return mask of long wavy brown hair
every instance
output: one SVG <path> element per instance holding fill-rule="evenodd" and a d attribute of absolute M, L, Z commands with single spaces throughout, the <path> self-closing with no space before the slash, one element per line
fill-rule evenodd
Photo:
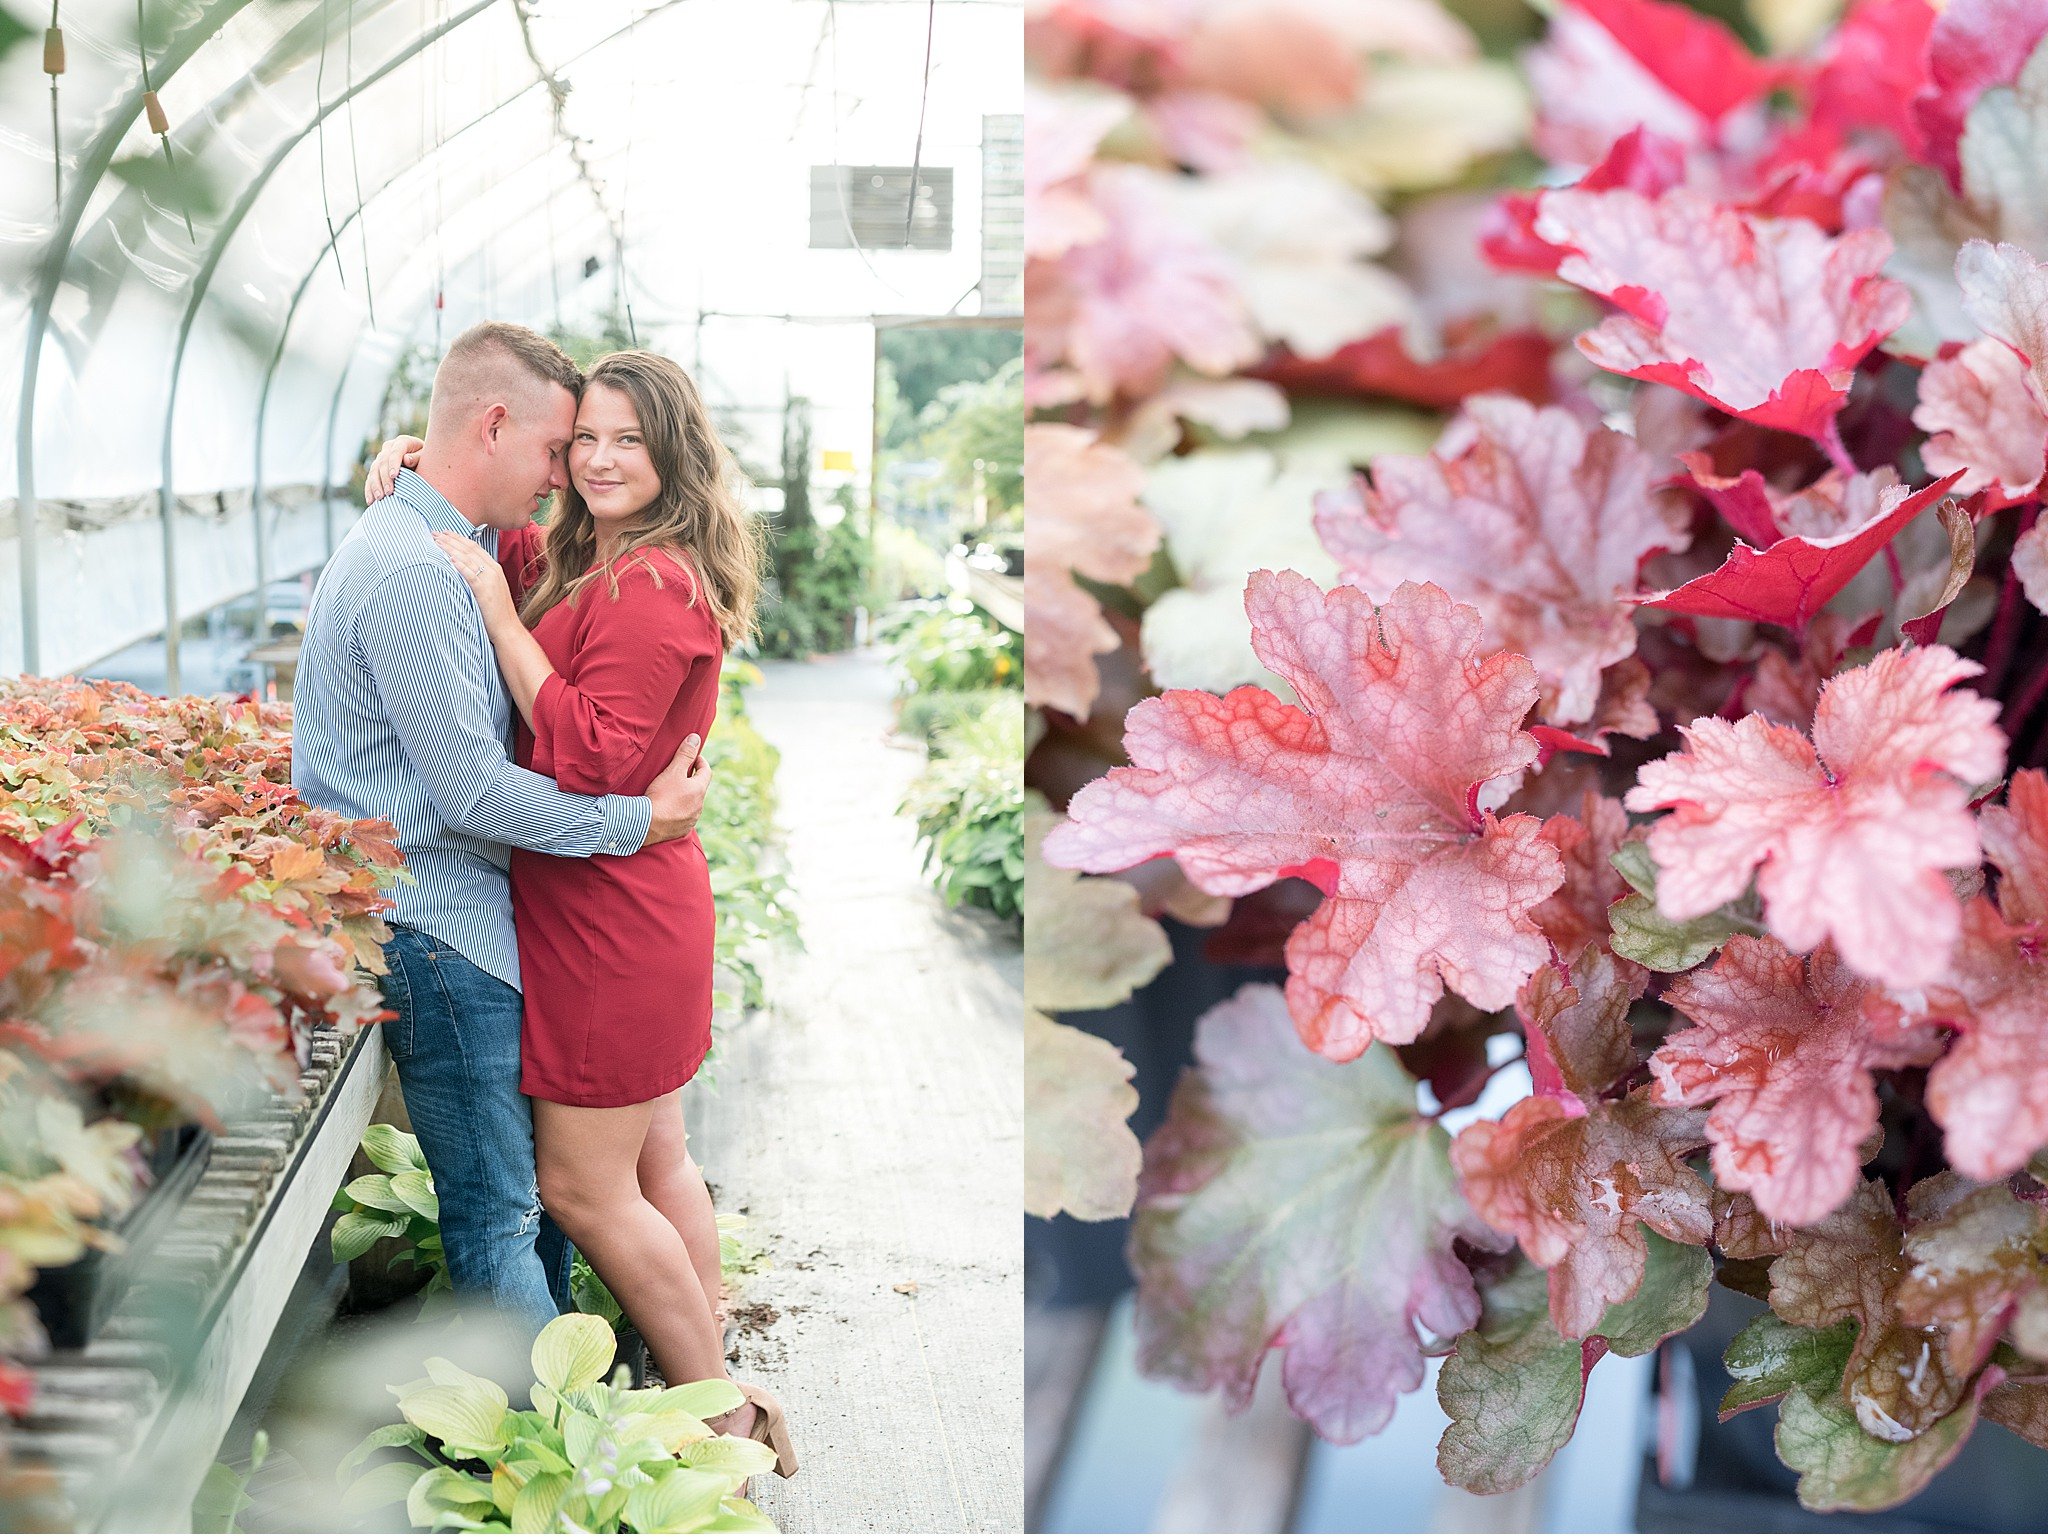
<path fill-rule="evenodd" d="M 699 573 L 699 585 L 729 648 L 754 638 L 766 545 L 762 524 L 743 501 L 744 478 L 719 436 L 691 378 L 675 361 L 645 350 L 615 352 L 601 359 L 588 374 L 584 389 L 601 386 L 619 391 L 632 401 L 661 488 L 610 561 L 597 564 L 594 520 L 572 481 L 545 533 L 546 573 L 525 599 L 521 616 L 529 628 L 559 602 L 576 602 L 585 587 L 602 571 L 616 600 L 620 565 L 650 547 L 663 548 Z M 659 585 L 660 573 L 641 554 L 637 555 Z"/>

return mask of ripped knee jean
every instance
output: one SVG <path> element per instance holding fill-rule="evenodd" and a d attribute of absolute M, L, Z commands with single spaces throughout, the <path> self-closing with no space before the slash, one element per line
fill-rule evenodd
<path fill-rule="evenodd" d="M 483 1298 L 539 1327 L 567 1307 L 570 1255 L 567 1240 L 540 1207 L 529 1100 L 519 1092 L 520 993 L 423 931 L 396 925 L 383 951 L 390 973 L 380 981 L 386 1006 L 398 1016 L 384 1025 L 409 1115 L 434 1179 L 450 1278 L 457 1292 Z"/>

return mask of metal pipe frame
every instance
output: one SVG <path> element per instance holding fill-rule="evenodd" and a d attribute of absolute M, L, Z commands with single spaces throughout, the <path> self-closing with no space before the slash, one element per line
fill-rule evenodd
<path fill-rule="evenodd" d="M 181 619 L 177 597 L 174 471 L 175 446 L 174 427 L 183 361 L 193 327 L 228 246 L 274 176 L 291 154 L 337 110 L 388 76 L 474 16 L 488 9 L 497 0 L 475 0 L 465 9 L 435 25 L 334 98 L 318 104 L 310 120 L 280 143 L 243 189 L 234 206 L 212 233 L 207 253 L 192 280 L 174 343 L 162 434 L 159 502 L 165 577 L 165 632 L 167 689 L 175 693 L 179 684 L 178 631 Z M 267 587 L 267 551 L 260 508 L 252 506 L 259 594 Z"/>
<path fill-rule="evenodd" d="M 17 426 L 18 501 L 17 512 L 22 610 L 24 672 L 35 673 L 40 663 L 39 586 L 36 529 L 38 503 L 34 487 L 34 417 L 40 356 L 54 300 L 83 216 L 120 143 L 143 109 L 141 78 L 111 112 L 80 160 L 50 242 L 29 308 L 24 344 L 23 379 Z M 172 39 L 152 66 L 153 83 L 159 88 L 234 16 L 253 0 L 217 0 Z"/>

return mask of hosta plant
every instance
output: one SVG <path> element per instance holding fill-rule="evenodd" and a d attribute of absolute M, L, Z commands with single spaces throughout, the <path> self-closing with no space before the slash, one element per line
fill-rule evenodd
<path fill-rule="evenodd" d="M 1194 1064 L 1138 1160 L 1127 1067 L 1107 1045 L 1042 1015 L 1028 1032 L 1029 1209 L 1132 1217 L 1141 1364 L 1242 1403 L 1271 1351 L 1293 1410 L 1334 1441 L 1374 1434 L 1437 1355 L 1444 1476 L 1490 1494 L 1531 1479 L 1572 1435 L 1588 1375 L 1607 1354 L 1644 1355 L 1701 1318 L 1717 1285 L 1764 1309 L 1729 1349 L 1726 1415 L 1776 1405 L 1776 1447 L 1812 1509 L 1884 1510 L 1918 1493 L 1985 1419 L 2048 1442 L 2048 534 L 2037 518 L 2048 453 L 2047 0 L 1851 0 L 1840 20 L 1760 6 L 1771 50 L 1671 0 L 1561 0 L 1515 67 L 1529 112 L 1510 134 L 1445 162 L 1426 115 L 1403 119 L 1394 82 L 1486 69 L 1463 26 L 1427 0 L 1381 7 L 1041 0 L 1028 23 L 1035 73 L 1027 280 L 1032 634 L 1026 696 L 1043 711 L 1029 778 L 1065 816 L 1032 839 L 1028 992 L 1043 1014 L 1116 1003 L 1164 963 L 1154 918 L 1208 926 L 1211 956 L 1281 969 L 1198 1021 Z M 1476 176 L 1522 131 L 1546 168 L 1489 198 L 1428 193 L 1433 165 Z M 1244 627 L 1186 623 L 1230 594 Z M 1433 441 L 1402 441 L 1419 410 L 1437 413 Z"/>
<path fill-rule="evenodd" d="M 658 1389 L 628 1390 L 622 1367 L 605 1383 L 617 1346 L 612 1327 L 596 1315 L 577 1313 L 556 1318 L 541 1331 L 532 1349 L 531 1409 L 513 1409 L 503 1387 L 439 1357 L 427 1359 L 425 1377 L 393 1388 L 403 1421 L 374 1430 L 343 1462 L 343 1509 L 356 1517 L 402 1502 L 411 1527 L 421 1530 L 639 1532 L 774 1531 L 772 1523 L 738 1493 L 747 1478 L 773 1467 L 773 1453 L 757 1442 L 712 1433 L 705 1422 L 740 1406 L 740 1392 L 725 1381 L 705 1381 Z M 382 1462 L 349 1479 L 366 1460 L 385 1448 L 399 1448 L 401 1459 Z"/>
<path fill-rule="evenodd" d="M 361 1141 L 362 1150 L 379 1171 L 350 1180 L 336 1192 L 331 1204 L 339 1214 L 330 1233 L 331 1254 L 336 1264 L 345 1264 L 364 1254 L 381 1239 L 404 1238 L 407 1244 L 388 1261 L 388 1269 L 404 1264 L 429 1273 L 423 1296 L 449 1292 L 451 1285 L 439 1224 L 439 1203 L 433 1179 L 416 1136 L 380 1122 L 367 1127 Z"/>

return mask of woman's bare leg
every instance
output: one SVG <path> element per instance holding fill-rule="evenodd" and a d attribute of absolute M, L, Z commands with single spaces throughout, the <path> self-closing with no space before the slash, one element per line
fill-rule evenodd
<path fill-rule="evenodd" d="M 669 1221 L 683 1241 L 705 1295 L 722 1327 L 725 1311 L 720 1249 L 715 1210 L 701 1171 L 688 1152 L 679 1093 L 655 1101 L 636 1169 L 642 1194 Z"/>
<path fill-rule="evenodd" d="M 533 1102 L 536 1158 L 543 1204 L 587 1259 L 645 1338 L 655 1364 L 669 1384 L 726 1377 L 722 1335 L 691 1256 L 675 1226 L 642 1193 L 637 1170 L 653 1115 L 653 1103 L 614 1108 L 571 1107 L 536 1098 Z"/>

